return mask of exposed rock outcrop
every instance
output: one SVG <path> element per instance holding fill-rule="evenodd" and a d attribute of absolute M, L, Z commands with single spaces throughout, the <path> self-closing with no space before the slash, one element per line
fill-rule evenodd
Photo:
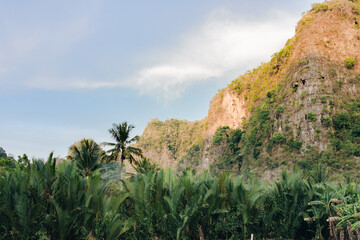
<path fill-rule="evenodd" d="M 243 95 L 239 95 L 234 91 L 229 88 L 223 89 L 211 100 L 207 118 L 207 127 L 206 132 L 207 136 L 212 136 L 218 128 L 224 126 L 228 126 L 234 129 L 241 128 L 243 120 L 247 118 L 248 113 L 248 109 L 245 101 Z"/>
<path fill-rule="evenodd" d="M 350 0 L 334 0 L 315 5 L 298 23 L 295 36 L 286 43 L 285 47 L 275 54 L 270 61 L 232 81 L 226 88 L 219 91 L 211 101 L 207 118 L 195 122 L 181 121 L 172 119 L 164 122 L 155 119 L 149 123 L 140 139 L 138 145 L 144 149 L 145 154 L 160 164 L 161 167 L 190 166 L 200 170 L 208 168 L 212 165 L 219 166 L 222 154 L 226 158 L 229 166 L 226 170 L 253 169 L 263 172 L 268 176 L 276 175 L 282 166 L 299 164 L 305 167 L 320 161 L 324 162 L 334 167 L 340 166 L 333 157 L 353 159 L 354 167 L 360 154 L 360 132 L 360 113 L 352 102 L 360 100 L 360 65 L 356 62 L 360 60 L 360 4 Z M 230 130 L 220 144 L 214 144 L 212 139 L 218 128 L 228 126 L 232 129 L 242 129 L 246 132 L 241 138 L 232 139 Z M 348 120 L 343 130 L 336 125 L 336 116 L 343 114 Z M 353 62 L 348 65 L 344 64 L 349 58 Z M 359 122 L 359 134 L 354 130 Z M 354 133 L 344 133 L 345 129 Z M 230 151 L 229 144 L 233 144 Z"/>

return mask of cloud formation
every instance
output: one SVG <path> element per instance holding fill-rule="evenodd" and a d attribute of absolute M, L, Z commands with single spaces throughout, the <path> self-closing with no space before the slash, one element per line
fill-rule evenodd
<path fill-rule="evenodd" d="M 229 78 L 240 74 L 258 65 L 263 61 L 269 60 L 271 55 L 285 45 L 286 40 L 294 34 L 294 29 L 297 18 L 285 13 L 277 12 L 273 12 L 269 18 L 257 20 L 258 21 L 243 19 L 234 15 L 227 11 L 223 10 L 215 13 L 203 24 L 184 36 L 179 46 L 175 46 L 171 49 L 164 50 L 156 63 L 140 69 L 132 79 L 123 83 L 126 86 L 138 89 L 141 93 L 159 95 L 167 99 L 171 99 L 179 97 L 188 86 L 206 81 L 223 81 L 228 82 L 233 80 Z"/>
<path fill-rule="evenodd" d="M 47 28 L 29 32 L 20 30 L 14 33 L 7 46 L 0 48 L 0 52 L 4 56 L 9 55 L 10 59 L 0 59 L 0 82 L 5 83 L 3 76 L 19 69 L 13 69 L 9 70 L 7 65 L 1 63 L 9 62 L 16 66 L 23 66 L 19 62 L 25 61 L 24 65 L 35 56 L 37 63 L 35 69 L 29 69 L 28 78 L 20 84 L 32 88 L 65 90 L 80 89 L 92 89 L 108 87 L 130 88 L 138 90 L 142 94 L 153 95 L 168 100 L 180 97 L 187 88 L 193 85 L 208 81 L 221 81 L 227 83 L 237 76 L 265 61 L 269 61 L 271 55 L 282 47 L 288 38 L 293 36 L 296 22 L 298 17 L 285 12 L 270 12 L 265 16 L 249 20 L 232 13 L 228 10 L 219 10 L 214 12 L 201 24 L 195 26 L 186 33 L 180 36 L 177 43 L 154 52 L 149 56 L 142 56 L 146 63 L 132 74 L 126 73 L 129 77 L 124 78 L 108 73 L 114 79 L 106 79 L 92 76 L 93 69 L 89 69 L 89 73 L 77 73 L 75 77 L 70 73 L 62 72 L 58 62 L 52 59 L 71 49 L 75 44 L 80 44 L 84 37 L 90 33 L 90 15 L 79 15 L 63 24 L 52 34 L 47 34 L 51 31 Z"/>

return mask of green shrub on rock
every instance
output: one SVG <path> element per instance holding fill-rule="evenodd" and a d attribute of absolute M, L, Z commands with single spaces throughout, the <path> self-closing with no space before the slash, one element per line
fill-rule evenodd
<path fill-rule="evenodd" d="M 349 57 L 345 59 L 345 67 L 349 69 L 351 69 L 356 65 L 357 61 L 356 59 L 352 57 Z"/>
<path fill-rule="evenodd" d="M 278 132 L 274 134 L 272 138 L 272 140 L 274 143 L 275 144 L 282 144 L 286 142 L 286 137 L 281 133 Z"/>

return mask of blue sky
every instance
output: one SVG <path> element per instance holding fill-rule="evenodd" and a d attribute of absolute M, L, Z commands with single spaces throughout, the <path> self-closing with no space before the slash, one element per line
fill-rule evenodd
<path fill-rule="evenodd" d="M 153 1 L 143 0 L 125 1 L 121 0 L 95 1 L 0 1 L 0 146 L 15 156 L 25 153 L 31 157 L 46 158 L 52 150 L 56 156 L 65 157 L 69 146 L 81 138 L 93 138 L 96 142 L 111 141 L 108 131 L 112 124 L 127 121 L 135 125 L 134 134 L 141 134 L 149 120 L 156 118 L 163 120 L 171 118 L 198 120 L 206 116 L 210 100 L 217 92 L 238 76 L 266 61 L 285 44 L 286 40 L 294 35 L 294 29 L 303 12 L 309 10 L 313 1 L 279 0 L 272 1 L 262 0 L 245 1 L 241 0 Z"/>

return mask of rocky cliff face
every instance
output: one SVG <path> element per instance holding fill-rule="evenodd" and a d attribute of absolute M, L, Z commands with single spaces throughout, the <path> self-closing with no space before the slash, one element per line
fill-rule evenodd
<path fill-rule="evenodd" d="M 273 177 L 281 167 L 298 165 L 304 168 L 310 168 L 312 164 L 323 163 L 333 167 L 351 165 L 354 170 L 358 167 L 357 159 L 360 154 L 360 77 L 359 72 L 360 66 L 357 62 L 360 56 L 360 4 L 349 0 L 334 0 L 319 4 L 314 4 L 312 9 L 299 21 L 294 38 L 290 39 L 282 50 L 274 54 L 272 60 L 236 79 L 223 89 L 211 100 L 208 116 L 201 121 L 193 122 L 174 120 L 161 121 L 154 120 L 148 124 L 138 144 L 148 156 L 156 161 L 162 166 L 191 166 L 199 170 L 209 168 L 221 168 L 228 171 L 238 171 L 253 169 L 266 173 L 267 178 Z M 244 131 L 235 131 L 231 129 L 240 129 Z M 353 159 L 345 164 L 346 159 Z M 231 128 L 218 129 L 224 126 Z"/>
<path fill-rule="evenodd" d="M 296 71 L 291 76 L 290 81 L 286 83 L 288 89 L 292 89 L 293 93 L 289 94 L 278 107 L 284 109 L 284 113 L 276 114 L 274 123 L 275 127 L 274 132 L 286 133 L 291 128 L 293 133 L 293 137 L 299 139 L 302 143 L 304 149 L 307 145 L 318 147 L 320 151 L 326 150 L 330 140 L 326 136 L 328 131 L 324 127 L 324 120 L 330 117 L 332 112 L 337 112 L 339 105 L 343 100 L 351 98 L 356 98 L 359 91 L 358 85 L 353 80 L 358 76 L 352 71 L 347 71 L 345 67 L 341 64 L 335 64 L 327 59 L 319 55 L 308 54 L 297 67 Z M 344 99 L 338 99 L 339 97 Z"/>
<path fill-rule="evenodd" d="M 248 109 L 245 101 L 243 96 L 240 96 L 234 91 L 229 88 L 223 89 L 211 100 L 207 118 L 206 119 L 207 123 L 207 127 L 206 132 L 207 136 L 213 136 L 218 128 L 224 126 L 228 126 L 234 129 L 240 128 L 242 126 L 242 122 L 247 118 L 248 113 Z"/>
<path fill-rule="evenodd" d="M 207 117 L 202 120 L 193 122 L 182 120 L 170 119 L 163 122 L 158 119 L 151 120 L 147 125 L 137 145 L 144 150 L 144 155 L 156 162 L 161 167 L 175 167 L 179 165 L 195 167 L 200 171 L 209 167 L 210 161 L 210 157 L 208 151 L 211 144 L 213 135 L 219 127 L 225 126 L 229 126 L 234 129 L 240 128 L 243 121 L 247 117 L 248 113 L 244 98 L 240 96 L 234 91 L 229 88 L 220 90 L 211 102 Z"/>

